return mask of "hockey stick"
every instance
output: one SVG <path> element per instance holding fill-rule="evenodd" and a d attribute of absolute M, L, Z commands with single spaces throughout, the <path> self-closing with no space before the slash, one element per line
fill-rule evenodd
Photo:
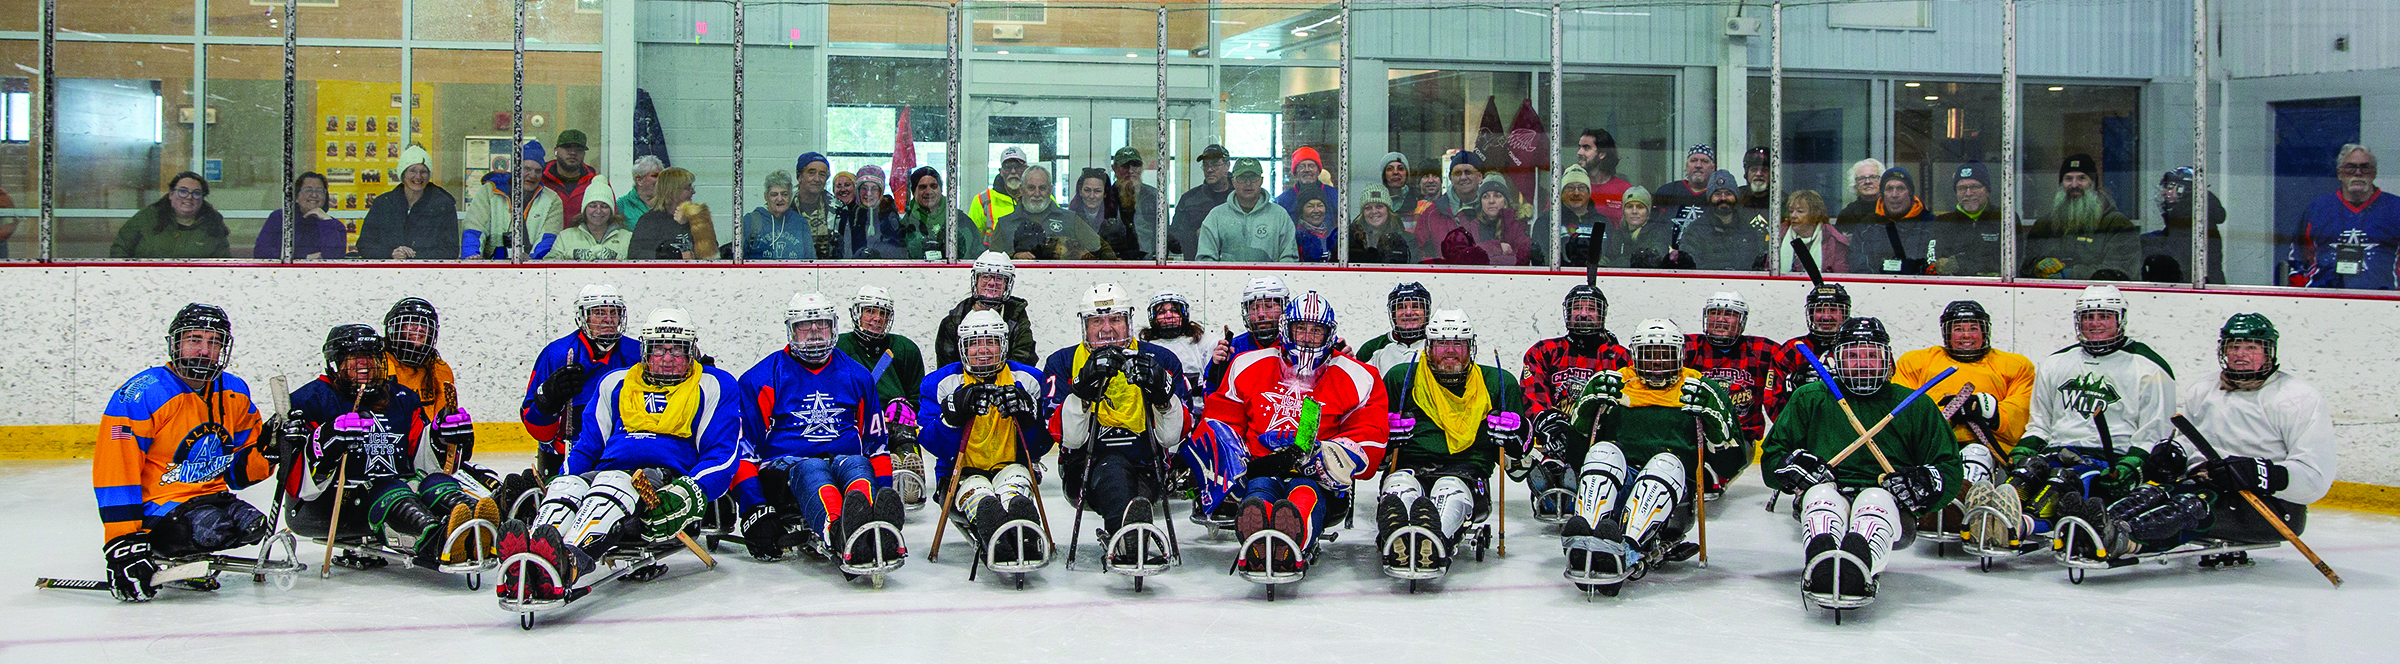
<path fill-rule="evenodd" d="M 1037 514 L 1040 519 L 1048 553 L 1055 553 L 1055 540 L 1050 527 L 1040 487 L 1041 481 L 1038 475 L 1032 474 L 1035 466 L 1027 447 L 1020 442 L 1016 444 L 1020 461 L 1027 467 L 1028 473 L 1033 480 L 1030 487 L 1033 499 L 1037 507 Z"/>
<path fill-rule="evenodd" d="M 1498 470 L 1499 474 L 1494 500 L 1497 519 L 1496 551 L 1499 557 L 1505 558 L 1507 554 L 1506 547 L 1506 487 L 1510 481 L 1505 470 L 1505 448 L 1502 454 L 1503 462 Z M 1493 368 L 1500 371 L 1501 357 L 1496 348 L 1492 350 L 1495 360 Z M 1520 435 L 1530 435 L 1529 431 L 1524 431 L 1521 424 Z"/>
<path fill-rule="evenodd" d="M 1085 458 L 1082 475 L 1084 484 L 1071 498 L 1071 504 L 1076 508 L 1070 529 L 1069 553 L 1064 568 L 1071 570 L 1077 554 L 1077 549 L 1080 539 L 1080 527 L 1085 511 L 1087 511 L 1091 477 L 1090 472 L 1096 461 L 1096 450 L 1087 449 L 1084 454 Z M 1090 448 L 1098 439 L 1098 420 L 1096 416 L 1089 421 L 1085 446 Z M 1062 450 L 1062 473 L 1063 469 L 1064 455 Z M 1107 549 L 1107 543 L 1103 541 L 1103 548 Z M 1104 550 L 1102 556 L 1107 556 L 1108 552 Z M 1107 399 L 1104 392 L 1103 399 Z"/>
<path fill-rule="evenodd" d="M 954 513 L 957 497 L 957 487 L 963 467 L 963 451 L 964 441 L 962 436 L 960 453 L 953 455 L 952 469 L 943 498 L 942 512 L 937 518 L 934 537 L 927 556 L 928 562 L 938 562 L 938 554 L 941 546 L 946 525 Z"/>
<path fill-rule="evenodd" d="M 454 383 L 445 380 L 444 384 L 445 398 L 445 404 L 441 412 L 445 419 L 459 412 L 456 401 L 456 389 Z M 463 450 L 454 446 L 445 453 L 444 466 L 444 472 L 455 477 L 458 467 L 462 462 Z M 473 426 L 470 422 L 470 433 Z"/>
<path fill-rule="evenodd" d="M 2238 492 L 2285 540 L 2289 542 L 2310 561 L 2323 576 L 2338 589 L 2343 582 L 2339 575 L 2309 547 L 2267 506 L 2251 491 L 2245 489 Z M 2211 463 L 2219 462 L 2223 460 L 2216 450 L 2187 418 L 2179 414 L 2171 417 L 2170 422 L 2194 444 Z"/>
<path fill-rule="evenodd" d="M 1706 569 L 1708 561 L 1707 533 L 1706 482 L 1707 469 L 1706 462 L 1706 452 L 1710 444 L 1705 434 L 1705 426 L 1698 418 L 1694 418 L 1696 451 L 1695 484 L 1692 494 L 1696 509 L 1697 536 L 1699 545 L 1698 557 L 1701 568 Z M 1772 512 L 1771 502 L 1768 510 Z"/>
<path fill-rule="evenodd" d="M 290 472 L 296 465 L 297 458 L 288 458 L 283 461 L 281 470 L 275 472 L 274 497 L 268 532 L 273 533 L 289 527 L 283 518 Z M 272 445 L 281 446 L 280 424 L 290 414 L 287 377 L 283 375 L 275 375 L 268 380 L 270 404 L 274 412 L 269 422 L 277 424 L 276 431 L 263 434 L 277 437 Z M 264 583 L 265 575 L 263 571 L 254 573 L 254 583 Z M 296 456 L 297 450 L 293 449 L 286 456 Z"/>
<path fill-rule="evenodd" d="M 346 445 L 337 461 L 337 475 L 334 487 L 334 496 L 325 543 L 325 551 L 320 570 L 320 579 L 330 579 L 331 561 L 338 544 L 337 538 L 341 512 L 345 498 L 348 448 Z M 350 413 L 357 413 L 366 391 L 366 385 L 359 385 L 355 391 L 353 403 Z"/>
<path fill-rule="evenodd" d="M 1887 473 L 1893 472 L 1893 468 L 1877 446 L 1872 442 L 1874 436 L 1886 427 L 1895 417 L 1929 389 L 1945 380 L 1956 371 L 1955 367 L 1945 370 L 1934 378 L 1918 388 L 1898 404 L 1870 429 L 1861 433 L 1860 437 L 1826 465 L 1837 466 L 1841 461 L 1860 447 L 1864 446 L 1873 451 L 1878 462 Z"/>
<path fill-rule="evenodd" d="M 1389 476 L 1396 467 L 1397 447 L 1388 441 L 1389 435 L 1387 430 L 1387 442 L 1384 459 L 1380 465 L 1376 496 L 1378 502 L 1385 491 Z M 1387 401 L 1387 413 L 1396 408 L 1404 409 L 1411 403 L 1409 393 L 1414 379 L 1402 383 L 1400 393 L 1400 401 L 1395 405 Z M 1413 353 L 1408 364 L 1412 365 L 1422 360 L 1421 353 Z M 1346 522 L 1351 517 L 1345 516 Z M 1351 513 L 1355 515 L 1355 508 Z"/>
<path fill-rule="evenodd" d="M 1809 252 L 1807 243 L 1799 238 L 1795 237 L 1790 239 L 1790 244 L 1795 254 L 1795 261 L 1799 263 L 1809 277 L 1813 288 L 1823 286 L 1825 282 L 1821 269 L 1816 260 Z"/>

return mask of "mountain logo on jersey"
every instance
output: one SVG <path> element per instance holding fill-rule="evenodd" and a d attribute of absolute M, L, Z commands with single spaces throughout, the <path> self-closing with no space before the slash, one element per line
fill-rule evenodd
<path fill-rule="evenodd" d="M 193 428 L 179 444 L 176 456 L 177 462 L 169 465 L 161 475 L 159 485 L 181 483 L 202 483 L 218 478 L 228 470 L 236 457 L 226 446 L 232 434 L 216 422 L 208 422 Z"/>
<path fill-rule="evenodd" d="M 846 411 L 829 393 L 819 391 L 803 396 L 799 408 L 786 415 L 789 426 L 798 427 L 802 436 L 814 442 L 825 442 L 839 437 L 844 427 Z"/>
<path fill-rule="evenodd" d="M 115 395 L 115 400 L 121 404 L 133 404 L 138 402 L 142 394 L 156 384 L 156 377 L 146 372 L 137 375 L 126 383 Z"/>
<path fill-rule="evenodd" d="M 2061 384 L 2057 389 L 2065 408 L 2088 417 L 2104 408 L 2122 402 L 2122 396 L 2105 375 L 2095 372 L 2086 372 Z"/>
<path fill-rule="evenodd" d="M 643 392 L 644 406 L 646 412 L 652 414 L 658 414 L 666 412 L 668 404 L 667 392 Z"/>

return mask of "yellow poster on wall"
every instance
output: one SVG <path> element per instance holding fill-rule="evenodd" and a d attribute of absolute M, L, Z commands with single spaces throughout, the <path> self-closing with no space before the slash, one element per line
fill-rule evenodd
<path fill-rule="evenodd" d="M 328 182 L 328 210 L 346 226 L 351 247 L 355 248 L 360 222 L 374 198 L 398 185 L 396 166 L 402 150 L 409 144 L 425 145 L 428 136 L 436 136 L 436 120 L 428 110 L 434 108 L 434 86 L 416 85 L 414 93 L 404 100 L 399 83 L 320 80 L 315 82 L 315 106 L 311 115 L 314 138 L 305 145 L 312 146 L 314 170 L 325 175 Z M 436 164 L 429 164 L 436 174 L 442 172 Z"/>

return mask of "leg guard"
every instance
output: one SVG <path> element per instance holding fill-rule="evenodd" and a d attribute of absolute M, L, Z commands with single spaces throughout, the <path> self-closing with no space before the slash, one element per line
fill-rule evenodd
<path fill-rule="evenodd" d="M 565 528 L 575 517 L 583 498 L 589 491 L 590 485 L 586 478 L 576 475 L 560 475 L 551 479 L 542 490 L 542 499 L 537 508 L 534 519 L 527 530 L 544 525 Z"/>
<path fill-rule="evenodd" d="M 1962 476 L 1965 483 L 1971 485 L 1981 481 L 1992 475 L 1998 464 L 1990 449 L 1979 443 L 1967 443 L 1959 450 L 1962 461 Z"/>
<path fill-rule="evenodd" d="M 1903 538 L 1903 513 L 1897 508 L 1891 495 L 1881 487 L 1868 487 L 1852 498 L 1847 532 L 1864 537 L 1868 545 L 1870 573 L 1877 576 L 1883 571 L 1888 554 Z"/>
<path fill-rule="evenodd" d="M 165 515 L 151 521 L 153 551 L 156 555 L 170 558 L 229 549 L 259 542 L 269 534 L 266 515 L 229 492 L 221 492 L 193 498 L 179 505 Z"/>
<path fill-rule="evenodd" d="M 1605 518 L 1616 513 L 1626 474 L 1626 462 L 1622 452 L 1613 442 L 1603 441 L 1592 446 L 1585 456 L 1578 488 L 1577 515 L 1583 516 L 1588 524 L 1598 524 Z"/>
<path fill-rule="evenodd" d="M 1020 497 L 1026 500 L 1031 500 L 1033 487 L 1035 481 L 1027 467 L 1021 464 L 1012 463 L 1003 466 L 994 473 L 992 479 L 994 487 L 1006 502 L 1014 502 Z"/>
<path fill-rule="evenodd" d="M 1246 473 L 1248 455 L 1240 436 L 1223 422 L 1209 421 L 1178 450 L 1178 455 L 1190 470 L 1198 487 L 1198 501 L 1201 513 L 1218 514 L 1230 502 L 1237 502 L 1245 492 L 1242 480 Z"/>
<path fill-rule="evenodd" d="M 1690 473 L 1680 458 L 1670 453 L 1658 453 L 1645 463 L 1639 476 L 1634 480 L 1624 511 L 1625 535 L 1639 549 L 1655 534 L 1661 525 L 1667 523 L 1686 498 Z"/>
<path fill-rule="evenodd" d="M 564 526 L 559 528 L 561 536 L 567 544 L 588 550 L 607 539 L 625 519 L 635 515 L 638 503 L 631 475 L 623 471 L 601 471 L 594 474 L 590 482 L 588 491 L 578 505 L 576 515 Z"/>
<path fill-rule="evenodd" d="M 1123 524 L 1123 516 L 1134 495 L 1134 487 L 1132 463 L 1123 454 L 1101 449 L 1090 460 L 1091 468 L 1083 483 L 1079 501 L 1084 509 L 1092 510 L 1102 517 L 1104 530 L 1114 534 Z"/>
<path fill-rule="evenodd" d="M 1476 500 L 1475 493 L 1467 481 L 1458 477 L 1444 475 L 1436 480 L 1431 493 L 1431 499 L 1439 517 L 1438 533 L 1448 540 L 1455 540 L 1460 529 L 1473 512 Z"/>
<path fill-rule="evenodd" d="M 826 459 L 812 458 L 796 458 L 789 465 L 787 490 L 797 503 L 798 511 L 809 530 L 822 536 L 829 532 L 828 527 L 841 511 L 842 501 L 841 493 L 836 484 L 831 464 Z"/>

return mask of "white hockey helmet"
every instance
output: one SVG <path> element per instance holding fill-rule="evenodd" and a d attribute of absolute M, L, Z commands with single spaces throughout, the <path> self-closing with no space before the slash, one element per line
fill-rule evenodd
<path fill-rule="evenodd" d="M 800 359 L 810 362 L 822 362 L 835 348 L 835 338 L 832 332 L 838 325 L 838 309 L 830 299 L 818 293 L 795 294 L 787 306 L 784 319 L 787 333 L 787 350 Z M 826 326 L 825 334 L 821 337 L 803 338 L 799 327 L 802 323 L 822 321 Z"/>
<path fill-rule="evenodd" d="M 653 311 L 648 321 L 637 334 L 637 339 L 646 345 L 665 343 L 678 343 L 695 346 L 699 338 L 695 327 L 689 323 L 689 316 L 684 310 L 671 308 L 662 308 Z"/>
<path fill-rule="evenodd" d="M 1271 299 L 1289 301 L 1291 297 L 1290 291 L 1279 278 L 1272 276 L 1263 276 L 1251 279 L 1242 291 L 1241 302 L 1245 305 L 1253 301 Z"/>
<path fill-rule="evenodd" d="M 581 288 L 576 300 L 577 326 L 585 332 L 587 337 L 604 342 L 613 342 L 621 336 L 625 305 L 625 300 L 614 285 L 588 284 Z M 604 308 L 613 308 L 617 310 L 619 324 L 604 331 L 594 331 L 591 323 L 593 311 Z"/>
<path fill-rule="evenodd" d="M 1148 310 L 1155 312 L 1157 308 L 1163 304 L 1172 303 L 1178 305 L 1185 311 L 1189 312 L 1189 303 L 1186 297 L 1176 290 L 1170 289 L 1162 289 L 1152 296 L 1148 303 Z"/>
<path fill-rule="evenodd" d="M 882 308 L 888 313 L 896 313 L 895 301 L 890 295 L 888 289 L 879 286 L 867 285 L 861 287 L 852 300 L 850 312 L 854 319 L 863 310 L 869 308 Z"/>
<path fill-rule="evenodd" d="M 1476 340 L 1476 334 L 1468 317 L 1462 310 L 1452 309 L 1434 311 L 1425 328 L 1425 334 L 1428 341 L 1465 341 L 1472 342 Z"/>
<path fill-rule="evenodd" d="M 1010 332 L 1009 325 L 999 313 L 991 310 L 975 310 L 963 317 L 955 329 L 958 340 L 958 350 L 961 361 L 969 372 L 978 376 L 987 376 L 997 372 L 1006 361 L 1005 351 L 997 357 L 998 361 L 984 365 L 977 365 L 967 351 L 972 340 L 987 338 L 998 338 L 1005 344 Z"/>
<path fill-rule="evenodd" d="M 1730 343 L 1745 331 L 1749 306 L 1746 300 L 1737 292 L 1717 292 L 1705 300 L 1701 311 L 1702 317 L 1701 335 L 1712 343 L 1721 344 Z M 1731 335 L 1710 334 L 1707 322 L 1708 313 L 1721 310 L 1734 313 L 1737 321 Z"/>
<path fill-rule="evenodd" d="M 1131 318 L 1134 306 L 1127 292 L 1114 283 L 1101 283 L 1094 286 L 1085 294 L 1082 306 L 1076 313 L 1084 323 L 1084 344 L 1092 346 L 1120 345 L 1130 340 Z M 1090 323 L 1094 318 L 1117 316 L 1124 322 L 1124 334 L 1094 338 Z"/>
<path fill-rule="evenodd" d="M 1630 334 L 1627 345 L 1633 357 L 1636 373 L 1644 383 L 1654 388 L 1664 387 L 1682 371 L 1685 336 L 1671 320 L 1658 318 L 1642 320 Z"/>
<path fill-rule="evenodd" d="M 996 251 L 986 251 L 976 258 L 971 267 L 970 291 L 974 292 L 983 275 L 995 275 L 1003 278 L 1007 285 L 1000 296 L 1004 298 L 1013 293 L 1015 270 L 1013 263 L 1007 255 Z"/>
<path fill-rule="evenodd" d="M 2094 285 L 2086 288 L 2079 296 L 2074 305 L 2074 312 L 2079 315 L 2088 311 L 2112 311 L 2122 316 L 2129 308 L 2126 300 L 2121 290 L 2114 286 L 2104 285 Z"/>

